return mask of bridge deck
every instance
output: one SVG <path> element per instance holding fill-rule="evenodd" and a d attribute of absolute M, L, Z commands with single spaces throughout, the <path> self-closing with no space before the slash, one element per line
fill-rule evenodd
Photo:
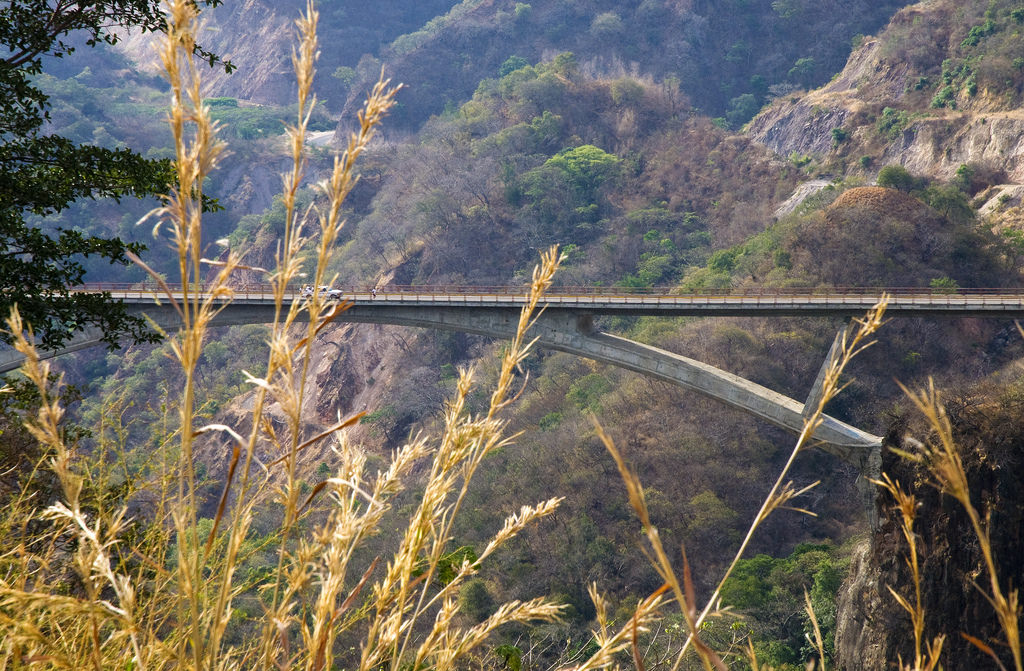
<path fill-rule="evenodd" d="M 959 289 L 954 291 L 921 289 L 766 289 L 693 293 L 685 293 L 664 289 L 640 290 L 594 287 L 572 287 L 553 290 L 546 295 L 543 305 L 550 311 L 568 310 L 596 314 L 683 316 L 717 316 L 854 315 L 862 313 L 877 303 L 884 294 L 889 297 L 889 315 L 1024 317 L 1024 289 Z M 354 301 L 360 308 L 375 306 L 470 307 L 504 309 L 520 307 L 527 299 L 522 289 L 497 287 L 385 287 L 372 294 L 369 288 L 342 288 L 343 298 Z M 113 297 L 132 304 L 155 304 L 154 288 L 134 288 L 112 285 L 91 285 L 78 291 L 109 291 Z M 238 305 L 255 306 L 273 304 L 273 294 L 268 286 L 238 288 L 232 302 Z M 297 290 L 289 293 L 289 299 L 301 298 Z M 180 299 L 180 289 L 174 289 Z"/>

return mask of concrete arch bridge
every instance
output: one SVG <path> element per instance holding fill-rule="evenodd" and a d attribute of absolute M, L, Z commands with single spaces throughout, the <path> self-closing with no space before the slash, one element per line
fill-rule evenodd
<path fill-rule="evenodd" d="M 593 287 L 568 287 L 551 290 L 542 301 L 544 311 L 531 332 L 541 346 L 619 366 L 703 394 L 795 433 L 802 431 L 804 418 L 815 409 L 820 398 L 824 366 L 805 401 L 796 400 L 723 370 L 681 355 L 600 331 L 594 327 L 594 317 L 604 315 L 637 316 L 855 316 L 864 314 L 886 294 L 890 298 L 886 316 L 972 316 L 1024 318 L 1024 290 L 834 289 L 821 290 L 771 289 L 685 293 L 665 289 L 633 290 Z M 380 288 L 343 288 L 340 295 L 352 305 L 338 316 L 339 322 L 388 324 L 457 331 L 505 339 L 513 337 L 526 296 L 522 288 L 478 287 L 389 286 Z M 823 449 L 856 466 L 862 474 L 876 477 L 882 439 L 827 415 L 813 436 Z M 178 326 L 178 315 L 165 297 L 157 298 L 154 288 L 95 284 L 74 290 L 105 293 L 128 304 L 130 312 L 145 314 L 169 331 Z M 274 315 L 274 301 L 270 286 L 252 286 L 238 290 L 216 317 L 214 325 L 235 325 L 270 322 Z M 99 332 L 86 331 L 77 335 L 63 350 L 43 353 L 48 357 L 100 344 Z M 0 357 L 0 372 L 9 372 L 20 365 L 20 355 L 12 351 Z M 297 288 L 290 300 L 305 300 Z"/>

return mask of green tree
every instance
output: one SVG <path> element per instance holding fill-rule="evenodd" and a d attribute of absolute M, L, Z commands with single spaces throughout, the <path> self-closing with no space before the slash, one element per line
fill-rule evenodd
<path fill-rule="evenodd" d="M 623 32 L 625 28 L 625 24 L 621 17 L 614 12 L 606 12 L 598 15 L 593 19 L 590 28 L 590 34 L 594 37 L 600 40 L 610 40 L 619 37 Z"/>
<path fill-rule="evenodd" d="M 790 80 L 794 81 L 805 87 L 810 87 L 814 82 L 817 69 L 817 65 L 815 59 L 811 57 L 805 57 L 797 60 L 794 65 L 787 73 Z"/>
<path fill-rule="evenodd" d="M 804 591 L 808 592 L 823 638 L 827 655 L 831 658 L 834 648 L 837 595 L 848 565 L 835 549 L 827 545 L 801 544 L 786 558 L 775 558 L 762 554 L 740 561 L 722 589 L 722 603 L 750 617 L 756 632 L 755 636 L 759 660 L 780 669 L 802 669 L 815 654 L 808 642 L 812 627 L 804 612 Z"/>
<path fill-rule="evenodd" d="M 735 97 L 730 102 L 730 108 L 726 114 L 726 118 L 731 128 L 738 128 L 751 119 L 756 115 L 760 108 L 757 98 L 752 93 L 748 93 Z"/>
<path fill-rule="evenodd" d="M 125 335 L 138 341 L 156 339 L 140 318 L 129 315 L 124 306 L 105 296 L 72 294 L 68 289 L 84 280 L 83 258 L 94 255 L 116 264 L 128 264 L 128 253 L 139 253 L 144 247 L 117 239 L 105 239 L 77 230 L 59 229 L 47 231 L 27 219 L 58 213 L 76 199 L 140 197 L 167 192 L 173 173 L 169 160 L 151 161 L 131 151 L 78 144 L 67 138 L 46 134 L 44 126 L 48 118 L 49 100 L 33 79 L 43 72 L 45 59 L 65 57 L 74 51 L 76 41 L 91 47 L 101 43 L 116 44 L 119 29 L 130 28 L 146 31 L 163 31 L 167 24 L 159 0 L 89 0 L 54 5 L 46 0 L 12 0 L 0 7 L 0 190 L 0 311 L 5 315 L 15 303 L 24 318 L 34 326 L 44 348 L 57 348 L 76 331 L 95 325 L 102 330 L 104 341 L 113 346 Z M 213 65 L 220 59 L 198 45 L 195 52 Z M 202 5 L 215 6 L 221 0 L 202 0 Z M 230 71 L 231 63 L 222 63 Z"/>
<path fill-rule="evenodd" d="M 971 207 L 967 196 L 964 192 L 952 185 L 928 187 L 923 194 L 923 198 L 929 205 L 948 219 L 961 223 L 972 221 L 974 217 L 974 211 Z"/>
<path fill-rule="evenodd" d="M 332 74 L 331 76 L 338 80 L 346 89 L 349 88 L 357 76 L 356 70 L 354 68 L 347 66 L 339 66 Z"/>
<path fill-rule="evenodd" d="M 877 182 L 878 186 L 895 189 L 906 192 L 914 190 L 917 186 L 918 182 L 906 169 L 897 164 L 891 164 L 882 168 L 878 175 Z"/>
<path fill-rule="evenodd" d="M 473 621 L 479 623 L 492 614 L 495 608 L 494 600 L 482 579 L 474 579 L 467 582 L 459 595 L 460 611 L 464 613 Z"/>
<path fill-rule="evenodd" d="M 621 159 L 595 146 L 587 144 L 564 151 L 557 154 L 546 161 L 545 166 L 559 169 L 565 174 L 582 196 L 592 197 L 597 188 L 613 175 L 621 163 Z"/>
<path fill-rule="evenodd" d="M 798 16 L 804 10 L 796 0 L 774 0 L 771 4 L 773 10 L 783 19 L 790 19 Z"/>
<path fill-rule="evenodd" d="M 876 128 L 881 136 L 891 141 L 895 140 L 903 133 L 909 122 L 909 116 L 906 110 L 899 110 L 889 107 L 885 107 L 882 111 L 882 115 L 876 120 Z"/>
<path fill-rule="evenodd" d="M 527 66 L 530 65 L 529 60 L 517 55 L 510 55 L 501 66 L 499 70 L 499 77 L 503 77 L 510 73 Z"/>

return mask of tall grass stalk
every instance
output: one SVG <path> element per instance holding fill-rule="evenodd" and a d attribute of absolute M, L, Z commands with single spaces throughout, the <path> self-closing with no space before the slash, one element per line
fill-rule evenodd
<path fill-rule="evenodd" d="M 817 665 L 815 666 L 813 660 L 807 664 L 808 671 L 826 671 L 826 651 L 817 617 L 810 596 L 804 588 L 804 610 L 812 627 L 813 639 L 810 633 L 806 633 L 805 636 L 818 655 Z"/>
<path fill-rule="evenodd" d="M 229 279 L 243 260 L 234 250 L 216 264 L 215 276 L 202 293 L 195 289 L 202 277 L 202 185 L 224 150 L 201 98 L 199 72 L 191 57 L 198 16 L 189 0 L 168 0 L 168 31 L 160 52 L 172 91 L 169 119 L 177 150 L 177 183 L 157 212 L 154 233 L 165 233 L 178 258 L 183 292 L 179 298 L 164 285 L 166 297 L 181 315 L 181 328 L 168 345 L 185 378 L 170 439 L 153 486 L 157 500 L 142 510 L 143 519 L 128 522 L 126 507 L 83 506 L 83 491 L 90 475 L 61 430 L 62 416 L 46 364 L 40 362 L 16 311 L 7 323 L 27 361 L 24 370 L 44 399 L 28 429 L 52 455 L 49 465 L 60 480 L 60 500 L 45 511 L 52 547 L 71 542 L 73 553 L 17 548 L 20 572 L 0 574 L 0 620 L 4 624 L 3 660 L 43 668 L 334 669 L 337 637 L 345 630 L 363 639 L 358 654 L 345 657 L 344 665 L 369 671 L 387 667 L 451 669 L 480 646 L 496 628 L 508 623 L 556 619 L 562 607 L 543 599 L 503 604 L 482 623 L 467 627 L 458 616 L 458 591 L 489 557 L 531 523 L 554 512 L 561 499 L 553 498 L 510 515 L 478 557 L 463 560 L 450 580 L 435 579 L 453 541 L 453 525 L 481 460 L 513 440 L 500 413 L 515 397 L 516 372 L 534 344 L 525 335 L 562 259 L 555 248 L 541 255 L 514 340 L 503 354 L 499 377 L 485 413 L 475 417 L 465 408 L 474 373 L 462 370 L 439 437 L 416 436 L 393 454 L 389 466 L 375 475 L 367 472 L 367 456 L 342 432 L 358 415 L 309 433 L 303 411 L 316 338 L 344 306 L 315 293 L 309 300 L 290 300 L 310 249 L 315 258 L 314 285 L 326 283 L 327 267 L 342 224 L 340 206 L 356 181 L 355 164 L 394 101 L 396 89 L 383 80 L 371 91 L 344 153 L 335 159 L 331 176 L 318 187 L 323 205 L 299 213 L 295 199 L 305 171 L 304 148 L 317 50 L 315 9 L 310 3 L 297 23 L 301 43 L 293 58 L 299 91 L 298 120 L 287 132 L 293 167 L 283 178 L 286 227 L 270 277 L 276 296 L 266 375 L 248 378 L 255 390 L 249 430 L 214 424 L 196 428 L 196 368 L 212 319 L 233 294 Z M 358 565 L 358 549 L 376 532 L 416 465 L 428 461 L 422 494 L 389 558 Z M 257 506 L 268 500 L 281 505 L 282 519 L 274 535 L 277 551 L 276 569 L 257 586 L 237 576 Z M 202 535 L 194 443 L 203 434 L 222 434 L 228 441 L 221 495 L 210 531 Z M 333 475 L 303 498 L 299 453 L 329 440 L 337 465 Z M 240 627 L 233 604 L 243 592 L 259 589 L 267 598 L 254 635 L 228 644 L 229 631 Z M 51 580 L 71 561 L 79 582 L 61 595 Z M 326 510 L 323 521 L 301 536 L 294 531 L 309 516 L 316 498 Z M 285 418 L 285 429 L 276 429 L 265 413 L 273 405 Z M 315 241 L 304 232 L 309 219 L 316 219 Z M 130 548 L 124 536 L 131 523 L 134 533 Z"/>

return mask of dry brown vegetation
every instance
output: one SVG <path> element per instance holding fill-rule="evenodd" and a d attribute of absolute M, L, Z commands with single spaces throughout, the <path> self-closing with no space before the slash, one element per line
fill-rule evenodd
<path fill-rule="evenodd" d="M 913 196 L 890 188 L 860 187 L 844 191 L 822 214 L 807 222 L 796 235 L 792 248 L 793 261 L 819 280 L 837 286 L 853 286 L 867 276 L 882 287 L 915 286 L 945 275 L 948 262 L 952 259 L 962 266 L 961 286 L 988 286 L 999 278 L 997 261 L 989 252 L 986 238 L 979 232 L 960 226 Z M 840 255 L 827 252 L 839 248 L 847 252 Z"/>

